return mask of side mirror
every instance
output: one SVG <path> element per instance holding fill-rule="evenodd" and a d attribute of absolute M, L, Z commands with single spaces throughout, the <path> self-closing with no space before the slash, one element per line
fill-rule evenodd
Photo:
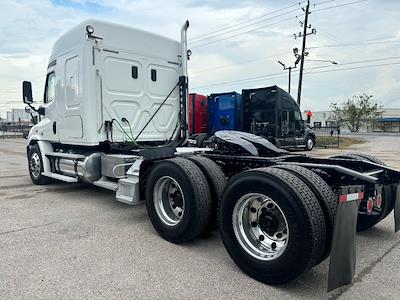
<path fill-rule="evenodd" d="M 31 82 L 27 81 L 23 81 L 23 87 L 22 85 L 23 91 L 23 102 L 26 104 L 32 104 L 33 102 L 32 91 L 32 87 Z"/>

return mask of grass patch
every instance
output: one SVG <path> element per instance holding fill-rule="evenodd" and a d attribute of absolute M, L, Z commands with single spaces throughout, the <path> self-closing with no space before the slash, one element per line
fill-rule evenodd
<path fill-rule="evenodd" d="M 316 146 L 322 148 L 327 147 L 325 148 L 337 147 L 338 142 L 338 138 L 337 137 L 325 136 L 318 136 L 316 140 Z M 340 137 L 339 140 L 339 148 L 347 148 L 352 145 L 365 143 L 365 140 L 363 139 L 348 137 Z"/>

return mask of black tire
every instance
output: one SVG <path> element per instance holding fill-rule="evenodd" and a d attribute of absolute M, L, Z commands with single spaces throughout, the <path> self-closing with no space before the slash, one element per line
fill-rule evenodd
<path fill-rule="evenodd" d="M 246 274 L 259 281 L 274 285 L 286 283 L 296 278 L 316 264 L 323 254 L 325 247 L 325 222 L 322 210 L 315 196 L 308 186 L 296 176 L 285 170 L 274 168 L 260 168 L 240 173 L 230 180 L 222 198 L 220 210 L 220 231 L 223 242 L 229 254 L 234 261 Z M 233 227 L 233 213 L 236 203 L 240 203 L 240 199 L 254 193 L 259 193 L 266 196 L 275 201 L 285 216 L 289 229 L 289 240 L 283 252 L 277 257 L 271 260 L 261 260 L 250 254 L 240 243 Z"/>
<path fill-rule="evenodd" d="M 28 153 L 28 166 L 29 174 L 33 183 L 39 185 L 43 185 L 48 184 L 52 182 L 50 178 L 42 175 L 43 171 L 43 164 L 41 152 L 39 147 L 37 143 L 33 145 L 29 146 Z"/>
<path fill-rule="evenodd" d="M 390 187 L 385 187 L 382 193 L 382 206 L 380 214 L 375 214 L 369 215 L 362 213 L 358 213 L 357 224 L 357 232 L 364 231 L 374 226 L 390 214 L 394 207 L 395 199 L 395 195 L 394 190 Z M 367 160 L 378 164 L 385 165 L 383 161 L 376 157 L 372 155 L 364 153 L 360 153 L 351 153 L 333 156 L 332 158 L 358 159 Z"/>
<path fill-rule="evenodd" d="M 173 243 L 180 243 L 192 240 L 199 236 L 205 229 L 210 220 L 211 214 L 211 201 L 210 190 L 206 178 L 198 166 L 190 160 L 182 158 L 175 158 L 164 160 L 156 164 L 150 172 L 146 185 L 146 204 L 149 217 L 154 227 L 161 237 Z M 179 186 L 183 195 L 184 210 L 181 218 L 177 224 L 169 225 L 165 223 L 157 212 L 153 195 L 156 184 L 162 178 L 168 178 L 172 178 Z"/>
<path fill-rule="evenodd" d="M 227 182 L 225 175 L 219 166 L 215 162 L 208 158 L 200 156 L 189 156 L 187 158 L 195 163 L 201 170 L 205 176 L 207 180 L 208 184 L 210 188 L 211 198 L 211 219 L 208 225 L 205 229 L 204 233 L 208 233 L 213 230 L 217 229 L 219 221 L 218 215 L 219 207 L 220 202 Z"/>
<path fill-rule="evenodd" d="M 328 184 L 318 175 L 312 171 L 306 168 L 300 166 L 288 165 L 277 165 L 276 168 L 283 169 L 288 171 L 292 173 L 301 179 L 312 191 L 318 200 L 325 218 L 326 230 L 326 242 L 324 254 L 323 254 L 318 263 L 324 260 L 328 257 L 330 253 L 333 234 L 334 224 L 336 212 L 338 204 L 338 200 L 334 193 Z"/>
<path fill-rule="evenodd" d="M 310 135 L 308 135 L 305 140 L 305 148 L 303 148 L 307 151 L 311 151 L 314 148 L 315 144 L 315 138 Z"/>

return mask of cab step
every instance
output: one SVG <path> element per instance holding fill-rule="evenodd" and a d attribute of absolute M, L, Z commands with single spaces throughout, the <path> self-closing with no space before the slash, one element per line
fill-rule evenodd
<path fill-rule="evenodd" d="M 78 182 L 78 180 L 77 178 L 64 175 L 56 173 L 48 172 L 42 172 L 42 175 L 47 177 L 55 179 L 69 183 L 74 183 Z"/>

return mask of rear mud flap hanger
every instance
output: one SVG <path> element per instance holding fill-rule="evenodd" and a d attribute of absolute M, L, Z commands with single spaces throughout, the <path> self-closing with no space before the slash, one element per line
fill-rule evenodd
<path fill-rule="evenodd" d="M 364 193 L 354 193 L 340 196 L 336 214 L 330 258 L 329 267 L 328 283 L 327 290 L 329 292 L 340 287 L 351 283 L 355 273 L 356 253 L 356 226 L 360 200 L 364 198 Z M 395 233 L 400 229 L 400 182 L 396 188 L 396 193 L 394 209 Z"/>

